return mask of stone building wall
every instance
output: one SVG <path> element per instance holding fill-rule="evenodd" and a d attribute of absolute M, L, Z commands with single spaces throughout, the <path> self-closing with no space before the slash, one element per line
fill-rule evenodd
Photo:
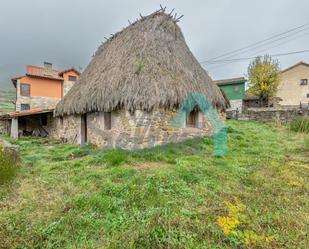
<path fill-rule="evenodd" d="M 30 97 L 19 96 L 17 99 L 16 104 L 16 111 L 21 111 L 21 104 L 28 104 L 30 105 L 30 109 L 41 108 L 51 109 L 55 107 L 56 105 L 60 100 L 59 98 L 47 97 L 32 96 Z"/>
<path fill-rule="evenodd" d="M 75 116 L 71 115 L 73 116 L 66 116 L 62 118 L 59 118 L 51 117 L 48 119 L 49 135 L 52 138 L 58 139 L 68 143 L 76 144 L 80 143 L 81 118 L 80 116 Z"/>
<path fill-rule="evenodd" d="M 183 124 L 181 128 L 176 128 L 171 126 L 170 121 L 176 115 L 176 111 L 165 111 L 161 110 L 150 112 L 140 111 L 138 110 L 133 113 L 122 110 L 121 111 L 113 112 L 111 116 L 111 121 L 112 125 L 110 130 L 105 130 L 104 123 L 104 113 L 102 112 L 92 113 L 87 115 L 87 132 L 88 142 L 98 145 L 100 147 L 117 147 L 125 149 L 140 149 L 173 142 L 178 142 L 190 138 L 207 135 L 211 135 L 213 131 L 209 122 L 205 119 L 204 115 L 199 115 L 198 119 L 200 128 L 184 128 Z"/>

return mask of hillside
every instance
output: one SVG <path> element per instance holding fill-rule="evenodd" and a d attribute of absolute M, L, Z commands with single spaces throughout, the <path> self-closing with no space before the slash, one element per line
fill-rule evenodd
<path fill-rule="evenodd" d="M 11 102 L 14 101 L 16 97 L 15 96 L 15 92 L 12 90 L 0 90 L 0 114 L 2 113 L 14 111 L 14 104 Z"/>
<path fill-rule="evenodd" d="M 82 148 L 74 145 L 67 145 L 43 139 L 23 139 L 16 142 L 20 147 L 23 164 L 14 183 L 8 186 L 0 186 L 0 248 L 309 248 L 308 240 L 309 204 L 309 137 L 291 132 L 284 127 L 253 122 L 227 121 L 229 154 L 225 157 L 217 158 L 213 156 L 212 139 L 208 138 L 197 139 L 175 145 L 171 145 L 130 153 L 119 150 L 103 151 L 91 146 Z"/>

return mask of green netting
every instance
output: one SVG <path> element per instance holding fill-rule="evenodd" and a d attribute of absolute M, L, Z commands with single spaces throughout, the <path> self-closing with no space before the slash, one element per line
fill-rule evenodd
<path fill-rule="evenodd" d="M 178 112 L 176 116 L 170 122 L 171 126 L 174 127 L 181 128 L 186 118 L 193 109 L 197 106 L 199 107 L 201 111 L 205 114 L 207 118 L 212 125 L 214 129 L 214 156 L 222 156 L 226 155 L 227 151 L 227 138 L 226 129 L 223 122 L 220 117 L 216 110 L 212 106 L 212 105 L 204 94 L 198 93 L 192 93 L 184 102 Z"/>

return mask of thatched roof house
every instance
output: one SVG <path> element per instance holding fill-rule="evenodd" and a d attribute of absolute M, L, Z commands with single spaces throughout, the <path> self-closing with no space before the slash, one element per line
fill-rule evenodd
<path fill-rule="evenodd" d="M 190 51 L 186 43 L 180 28 L 177 24 L 179 20 L 169 14 L 164 13 L 163 9 L 150 15 L 141 18 L 113 36 L 100 46 L 89 64 L 76 83 L 55 109 L 55 116 L 61 116 L 80 115 L 88 113 L 105 112 L 111 112 L 117 110 L 124 110 L 132 112 L 136 110 L 149 111 L 162 109 L 173 110 L 177 109 L 190 94 L 198 92 L 205 95 L 212 104 L 220 110 L 225 109 L 226 102 L 220 91 Z"/>
<path fill-rule="evenodd" d="M 111 111 L 118 108 L 124 108 L 128 110 L 140 109 L 145 110 L 151 110 L 158 107 L 176 107 L 183 102 L 188 95 L 193 92 L 199 92 L 205 94 L 215 106 L 225 108 L 225 101 L 218 87 L 213 84 L 211 79 L 190 51 L 176 20 L 170 15 L 159 11 L 137 21 L 112 37 L 99 47 L 92 60 L 71 90 L 59 104 L 56 109 L 56 115 L 63 115 L 80 114 L 97 111 Z"/>

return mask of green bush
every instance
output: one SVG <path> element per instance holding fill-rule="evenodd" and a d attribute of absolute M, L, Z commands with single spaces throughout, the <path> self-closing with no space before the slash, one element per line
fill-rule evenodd
<path fill-rule="evenodd" d="M 297 118 L 293 120 L 290 124 L 290 128 L 292 131 L 299 132 L 307 134 L 309 134 L 309 119 L 307 118 Z"/>
<path fill-rule="evenodd" d="M 10 154 L 10 153 L 5 152 L 1 146 L 0 147 L 0 185 L 2 185 L 12 180 L 16 174 L 18 169 L 17 164 L 15 161 L 15 160 Z"/>

